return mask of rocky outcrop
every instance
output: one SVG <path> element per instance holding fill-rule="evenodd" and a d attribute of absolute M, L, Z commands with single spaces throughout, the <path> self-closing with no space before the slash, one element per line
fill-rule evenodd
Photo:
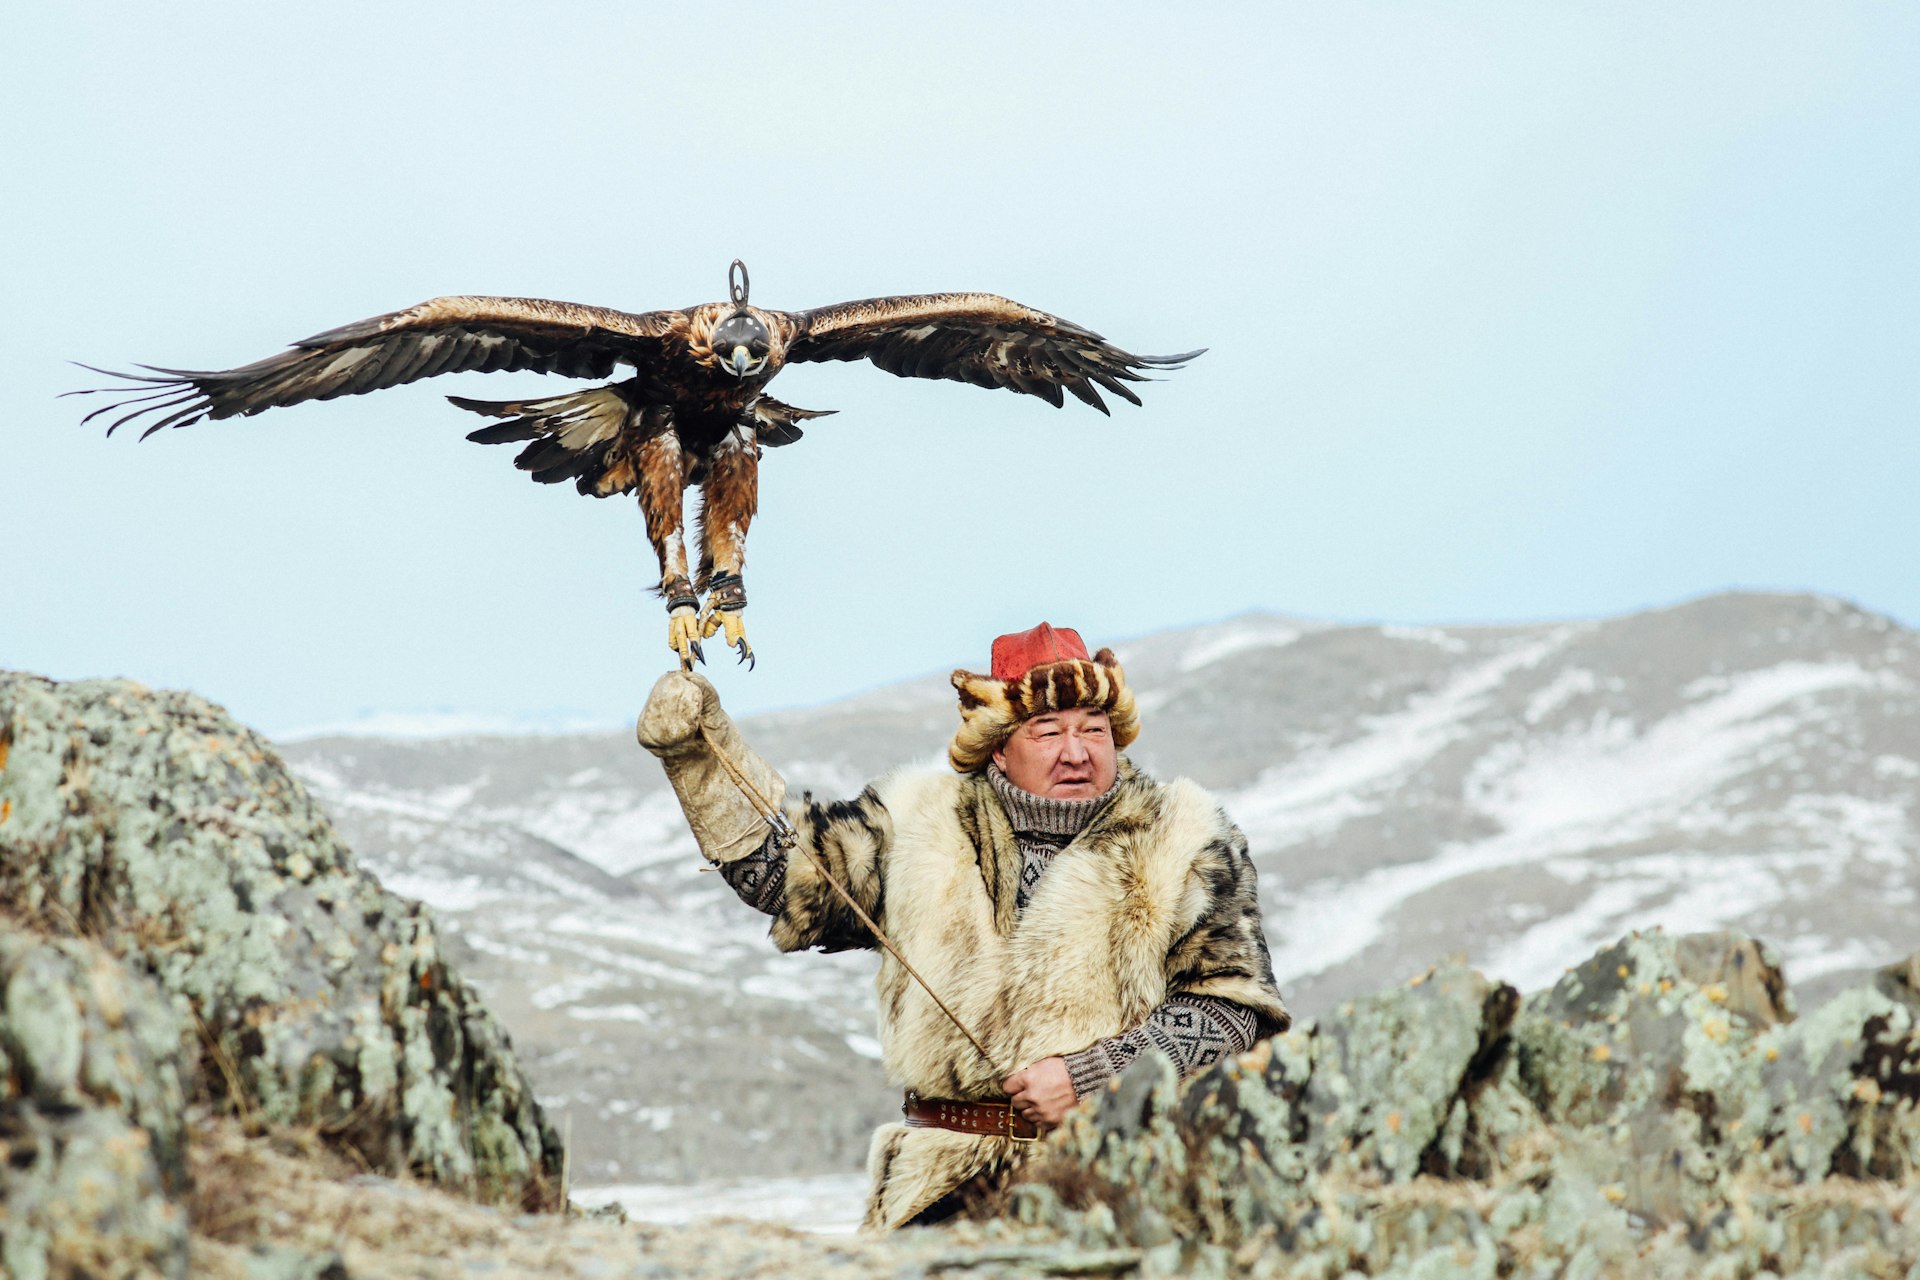
<path fill-rule="evenodd" d="M 309 1129 L 368 1169 L 423 1177 L 483 1200 L 538 1207 L 558 1202 L 562 1153 L 498 1024 L 447 962 L 430 916 L 364 873 L 269 745 L 201 697 L 114 681 L 63 683 L 0 672 L 0 1054 L 0 1118 L 9 1274 L 37 1275 L 66 1247 L 126 1248 L 164 1274 L 180 1274 L 181 1107 L 195 1092 L 255 1126 Z"/>
<path fill-rule="evenodd" d="M 498 1025 L 448 963 L 430 917 L 365 874 L 269 746 L 202 699 L 115 682 L 58 683 L 0 672 L 0 1275 L 22 1279 L 111 1274 L 370 1277 L 394 1274 L 705 1275 L 1573 1276 L 1888 1276 L 1920 1280 L 1920 954 L 1800 1017 L 1771 949 L 1743 935 L 1629 935 L 1529 997 L 1456 961 L 1339 1008 L 1182 1084 L 1162 1057 L 1147 1055 L 1043 1145 L 995 1219 L 853 1245 L 737 1226 L 682 1232 L 514 1212 L 557 1204 L 562 1156 Z"/>
<path fill-rule="evenodd" d="M 1734 933 L 1672 938 L 1653 932 L 1623 939 L 1529 999 L 1456 963 L 1342 1008 L 1178 1086 L 1165 1059 L 1142 1060 L 1065 1127 L 1011 1198 L 1021 1223 L 1064 1233 L 1085 1248 L 1136 1246 L 1164 1274 L 1446 1274 L 1905 1275 L 1920 1262 L 1920 956 L 1797 1021 L 1778 964 L 1764 945 Z"/>

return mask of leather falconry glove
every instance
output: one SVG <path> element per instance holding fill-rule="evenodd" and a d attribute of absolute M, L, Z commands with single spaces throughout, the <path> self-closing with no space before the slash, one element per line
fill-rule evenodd
<path fill-rule="evenodd" d="M 724 752 L 741 774 L 776 811 L 786 796 L 785 780 L 745 744 L 720 702 L 714 686 L 700 674 L 675 669 L 662 676 L 654 687 L 635 727 L 639 743 L 659 758 L 704 856 L 718 865 L 736 861 L 758 850 L 769 836 L 769 826 L 714 753 L 714 746 Z"/>

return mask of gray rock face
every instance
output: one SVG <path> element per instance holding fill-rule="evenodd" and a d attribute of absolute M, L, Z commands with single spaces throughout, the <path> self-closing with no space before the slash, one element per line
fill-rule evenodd
<path fill-rule="evenodd" d="M 194 1081 L 189 1026 L 163 991 L 92 943 L 78 939 L 40 940 L 0 931 L 0 1205 L 0 1274 L 24 1280 L 63 1274 L 186 1274 L 188 1222 L 179 1201 L 186 1189 L 185 1109 Z"/>
<path fill-rule="evenodd" d="M 1672 937 L 1656 933 L 1628 936 L 1528 1000 L 1456 963 L 1408 985 L 1352 1002 L 1179 1086 L 1164 1058 L 1143 1059 L 1060 1131 L 1011 1194 L 1015 1217 L 1093 1248 L 1139 1247 L 1168 1274 L 1403 1275 L 1669 1274 L 1902 1275 L 1920 1264 L 1920 1036 L 1909 982 L 1919 956 L 1797 1021 L 1775 958 L 1766 946 L 1737 933 Z"/>
<path fill-rule="evenodd" d="M 194 1030 L 200 1082 L 210 1095 L 251 1121 L 313 1128 L 375 1170 L 414 1173 L 487 1200 L 540 1205 L 555 1201 L 563 1154 L 496 1022 L 449 963 L 430 918 L 418 904 L 389 893 L 356 863 L 308 794 L 267 743 L 202 698 L 115 681 L 64 683 L 0 672 L 0 894 L 17 924 L 40 933 L 84 937 L 151 980 L 170 999 L 172 1024 Z M 8 944 L 6 1052 L 38 1091 L 9 1101 L 9 1118 L 25 1116 L 62 1091 L 86 1090 L 96 1059 L 115 1057 L 89 1030 L 85 985 L 61 970 L 83 963 L 74 943 L 27 949 L 18 938 Z M 147 1094 L 176 1095 L 184 1085 L 111 1086 L 128 1124 L 151 1136 L 158 1177 L 166 1184 L 178 1125 Z M 165 1039 L 160 1023 L 128 1017 L 121 1034 Z M 101 971 L 90 957 L 82 977 Z"/>

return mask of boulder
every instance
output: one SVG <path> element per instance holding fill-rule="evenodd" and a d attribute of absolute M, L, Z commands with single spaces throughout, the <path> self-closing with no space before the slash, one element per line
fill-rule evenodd
<path fill-rule="evenodd" d="M 1624 937 L 1528 1000 L 1456 962 L 1334 1011 L 1180 1083 L 1165 1058 L 1146 1055 L 1046 1141 L 1009 1194 L 1013 1215 L 1026 1229 L 1059 1232 L 1085 1248 L 1141 1248 L 1142 1274 L 1481 1276 L 1597 1274 L 1700 1276 L 1907 1275 L 1920 1264 L 1920 1040 L 1915 1027 L 1916 959 L 1798 1020 L 1778 960 L 1766 945 L 1736 932 L 1670 937 L 1657 931 Z"/>
<path fill-rule="evenodd" d="M 190 1028 L 165 992 L 93 943 L 76 939 L 39 940 L 25 934 L 0 932 L 0 1206 L 0 1275 L 30 1280 L 56 1275 L 185 1275 L 188 1245 L 185 1109 L 194 1084 Z"/>
<path fill-rule="evenodd" d="M 418 903 L 389 893 L 356 863 L 315 803 L 266 741 L 199 696 L 116 681 L 56 682 L 0 672 L 0 894 L 16 930 L 90 940 L 157 984 L 194 1038 L 200 1086 L 211 1098 L 253 1123 L 310 1127 L 373 1170 L 424 1177 L 485 1200 L 546 1207 L 558 1199 L 563 1153 L 499 1025 L 449 963 L 431 917 Z M 39 1030 L 25 1033 L 49 1078 L 63 1078 L 73 1018 L 49 996 Z"/>
<path fill-rule="evenodd" d="M 1344 1005 L 1333 1016 L 1303 1025 L 1197 1075 L 1182 1088 L 1164 1055 L 1146 1054 L 1054 1135 L 1015 1193 L 1015 1215 L 1032 1224 L 1071 1222 L 1071 1230 L 1095 1243 L 1161 1244 L 1181 1238 L 1237 1247 L 1262 1238 L 1292 1239 L 1325 1227 L 1319 1196 L 1330 1185 L 1405 1183 L 1420 1174 L 1481 1167 L 1487 1161 L 1471 1116 L 1475 1099 L 1499 1076 L 1519 995 L 1454 961 L 1392 990 Z"/>

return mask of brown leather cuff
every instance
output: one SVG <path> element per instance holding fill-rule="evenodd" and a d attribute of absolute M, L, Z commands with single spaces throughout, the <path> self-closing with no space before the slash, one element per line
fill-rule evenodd
<path fill-rule="evenodd" d="M 924 1098 L 909 1089 L 905 1095 L 902 1112 L 908 1127 L 936 1128 L 982 1136 L 1006 1138 L 1018 1141 L 1034 1141 L 1040 1137 L 1040 1130 L 1030 1121 L 1013 1110 L 1010 1100 L 988 1101 L 966 1101 Z"/>

